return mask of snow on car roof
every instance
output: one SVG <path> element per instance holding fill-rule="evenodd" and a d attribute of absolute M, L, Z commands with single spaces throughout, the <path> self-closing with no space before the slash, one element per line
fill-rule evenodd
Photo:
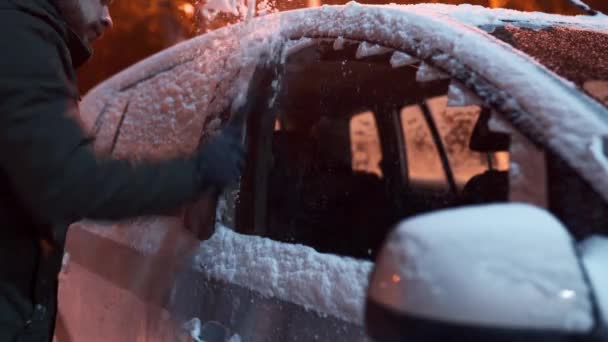
<path fill-rule="evenodd" d="M 271 15 L 270 17 L 286 15 L 290 16 L 292 12 L 304 12 L 297 16 L 314 18 L 314 13 L 332 8 L 338 10 L 356 6 L 364 10 L 368 8 L 382 8 L 401 11 L 405 13 L 418 14 L 426 16 L 434 16 L 438 18 L 449 18 L 464 24 L 479 27 L 485 27 L 495 25 L 516 24 L 524 26 L 528 25 L 532 27 L 546 27 L 557 25 L 583 29 L 590 29 L 608 33 L 608 16 L 601 14 L 594 16 L 583 15 L 575 16 L 569 16 L 536 12 L 524 12 L 515 10 L 496 8 L 487 8 L 482 6 L 463 4 L 459 5 L 437 4 L 391 5 L 361 5 L 355 2 L 342 6 L 324 6 L 320 8 L 294 10 Z M 216 35 L 226 37 L 225 31 L 241 31 L 237 28 L 246 23 L 241 23 L 236 25 L 217 30 L 192 39 L 165 50 L 135 65 L 141 69 L 142 64 L 147 66 L 156 65 L 149 73 L 163 69 L 163 65 L 182 63 L 183 59 L 172 54 L 176 49 L 180 50 L 182 55 L 188 55 L 187 50 L 198 45 L 197 53 L 206 44 L 201 44 L 206 38 L 217 39 Z M 109 84 L 105 82 L 96 88 L 105 88 Z M 387 15 L 393 16 L 396 14 L 387 12 Z M 257 28 L 262 28 L 266 25 L 260 24 Z M 125 82 L 110 82 L 113 83 L 124 83 L 129 81 L 123 80 Z M 109 79 L 117 81 L 117 77 Z M 164 63 L 160 61 L 169 59 Z M 275 34 L 281 34 L 278 30 Z M 123 75 L 124 72 L 117 75 Z"/>
<path fill-rule="evenodd" d="M 556 25 L 560 25 L 608 32 L 608 16 L 601 14 L 594 16 L 585 15 L 571 16 L 562 15 L 539 12 L 524 12 L 515 10 L 499 8 L 489 8 L 477 5 L 462 4 L 460 5 L 438 4 L 419 4 L 415 5 L 387 5 L 387 7 L 405 11 L 420 12 L 427 12 L 430 14 L 440 16 L 448 16 L 464 24 L 480 27 L 486 26 L 511 24 L 526 25 L 532 27 L 544 27 Z"/>

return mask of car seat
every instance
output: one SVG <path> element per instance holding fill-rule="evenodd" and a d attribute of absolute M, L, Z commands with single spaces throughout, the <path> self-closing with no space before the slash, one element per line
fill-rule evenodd
<path fill-rule="evenodd" d="M 509 172 L 490 169 L 483 173 L 472 177 L 466 184 L 463 190 L 462 196 L 464 204 L 475 204 L 508 201 L 509 185 Z M 491 111 L 485 108 L 481 113 L 477 122 L 473 130 L 469 145 L 469 148 L 474 151 L 484 153 L 490 153 L 504 151 L 509 151 L 510 143 L 510 134 L 491 131 L 489 127 L 489 121 L 491 117 Z"/>

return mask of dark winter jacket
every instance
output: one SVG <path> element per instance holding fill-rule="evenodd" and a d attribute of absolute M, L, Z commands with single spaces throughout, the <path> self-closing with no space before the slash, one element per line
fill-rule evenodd
<path fill-rule="evenodd" d="M 118 219 L 138 215 L 158 213 L 178 207 L 196 196 L 198 188 L 195 181 L 195 163 L 185 158 L 165 162 L 132 164 L 126 161 L 100 158 L 94 155 L 90 138 L 86 136 L 77 119 L 79 94 L 77 89 L 75 69 L 89 57 L 91 51 L 67 26 L 55 8 L 46 0 L 0 0 L 0 187 L 0 316 L 0 341 L 47 341 L 55 310 L 57 275 L 60 268 L 68 224 L 83 218 L 100 219 Z"/>

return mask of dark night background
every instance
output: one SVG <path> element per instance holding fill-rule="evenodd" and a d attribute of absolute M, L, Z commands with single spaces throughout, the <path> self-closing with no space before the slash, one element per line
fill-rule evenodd
<path fill-rule="evenodd" d="M 192 14 L 195 3 L 183 0 L 120 0 L 113 3 L 111 9 L 115 24 L 114 28 L 95 44 L 95 55 L 79 72 L 80 86 L 83 94 L 105 79 L 150 55 L 191 37 L 201 32 Z M 378 0 L 358 1 L 364 3 L 392 3 L 409 4 L 429 2 L 458 4 L 467 3 L 492 7 L 500 7 L 528 11 L 539 11 L 572 15 L 583 14 L 566 0 L 445 0 L 441 1 L 425 0 L 418 1 L 396 0 L 382 1 Z M 318 4 L 319 0 L 283 0 L 275 3 L 277 10 L 283 10 L 306 7 L 313 1 Z M 588 0 L 585 2 L 601 12 L 608 13 L 608 0 Z M 338 4 L 348 2 L 340 0 L 333 0 L 325 1 L 321 0 L 319 4 Z M 213 24 L 220 27 L 222 22 Z"/>

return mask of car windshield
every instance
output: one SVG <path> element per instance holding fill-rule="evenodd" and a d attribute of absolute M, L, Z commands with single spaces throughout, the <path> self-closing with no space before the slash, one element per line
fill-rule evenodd
<path fill-rule="evenodd" d="M 604 57 L 608 49 L 608 34 L 599 32 L 558 27 L 539 30 L 508 26 L 494 30 L 492 34 L 496 37 L 520 50 L 534 58 L 550 70 L 574 84 L 606 107 L 608 107 L 608 60 Z"/>

